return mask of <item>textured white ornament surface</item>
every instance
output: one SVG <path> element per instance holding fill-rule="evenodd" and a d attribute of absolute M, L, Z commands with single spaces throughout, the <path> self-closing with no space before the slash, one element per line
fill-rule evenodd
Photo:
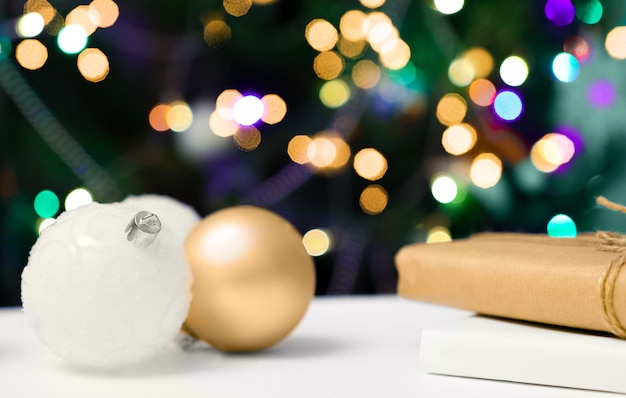
<path fill-rule="evenodd" d="M 187 315 L 191 297 L 191 273 L 184 256 L 183 244 L 164 222 L 161 231 L 151 246 L 144 248 L 136 246 L 126 238 L 125 228 L 139 209 L 125 203 L 103 204 L 93 203 L 60 214 L 55 224 L 45 229 L 31 250 L 29 260 L 22 274 L 22 298 L 23 308 L 37 335 L 53 352 L 72 363 L 101 367 L 122 365 L 138 361 L 160 350 L 175 337 Z"/>
<path fill-rule="evenodd" d="M 163 224 L 165 224 L 178 236 L 181 241 L 184 241 L 191 230 L 201 219 L 200 215 L 189 205 L 168 196 L 153 194 L 143 194 L 145 195 L 129 196 L 121 203 L 127 203 L 147 211 L 157 214 Z"/>

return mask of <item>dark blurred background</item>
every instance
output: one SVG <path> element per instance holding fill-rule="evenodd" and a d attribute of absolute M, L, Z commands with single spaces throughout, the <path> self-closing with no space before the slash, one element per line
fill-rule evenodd
<path fill-rule="evenodd" d="M 392 257 L 401 246 L 412 243 L 460 238 L 479 231 L 546 232 L 546 225 L 556 214 L 568 214 L 580 230 L 625 230 L 626 218 L 599 208 L 593 200 L 600 193 L 617 202 L 626 202 L 624 171 L 626 140 L 626 65 L 626 2 L 605 0 L 493 1 L 371 0 L 367 1 L 307 0 L 222 1 L 198 0 L 141 0 L 80 2 L 64 0 L 0 0 L 0 306 L 19 305 L 20 275 L 43 218 L 53 218 L 63 211 L 65 198 L 76 189 L 83 189 L 99 202 L 119 201 L 132 194 L 153 193 L 171 196 L 194 207 L 203 216 L 230 205 L 249 204 L 270 208 L 290 220 L 302 234 L 318 228 L 322 238 L 313 239 L 318 280 L 317 294 L 393 293 L 397 280 Z M 259 121 L 229 137 L 208 121 L 214 113 L 227 121 L 232 109 L 215 102 L 224 91 L 260 97 L 274 93 L 286 103 L 286 115 L 270 122 Z M 63 29 L 82 22 L 77 6 L 95 25 L 85 44 L 69 51 L 58 43 Z M 79 65 L 84 46 L 103 52 L 109 65 Z M 298 152 L 295 136 L 309 136 L 313 143 Z M 323 156 L 336 153 L 345 157 L 328 166 Z M 354 25 L 369 35 L 355 39 Z M 36 11 L 42 18 L 21 19 Z M 40 34 L 36 29 L 40 20 L 46 25 Z M 370 30 L 357 24 L 364 18 Z M 396 58 L 385 58 L 396 48 Z"/>

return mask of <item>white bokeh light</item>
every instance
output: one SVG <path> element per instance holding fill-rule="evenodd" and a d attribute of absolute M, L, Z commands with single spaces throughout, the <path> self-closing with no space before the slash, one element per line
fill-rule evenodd
<path fill-rule="evenodd" d="M 434 0 L 434 5 L 437 10 L 443 14 L 448 15 L 454 14 L 458 12 L 463 8 L 464 4 L 464 0 Z"/>
<path fill-rule="evenodd" d="M 65 199 L 64 204 L 66 210 L 71 210 L 79 207 L 93 202 L 93 198 L 90 192 L 83 188 L 77 188 L 70 192 Z"/>
<path fill-rule="evenodd" d="M 31 12 L 26 14 L 19 18 L 16 27 L 16 31 L 19 36 L 23 38 L 30 38 L 34 37 L 38 35 L 43 31 L 45 24 L 44 19 L 41 14 L 35 12 Z"/>
<path fill-rule="evenodd" d="M 64 27 L 58 34 L 57 41 L 59 48 L 64 52 L 68 54 L 75 54 L 80 52 L 87 46 L 88 36 L 84 28 L 78 25 L 71 24 Z"/>
<path fill-rule="evenodd" d="M 499 70 L 501 78 L 506 84 L 510 86 L 515 87 L 522 85 L 526 80 L 528 76 L 529 71 L 528 66 L 525 60 L 518 56 L 508 56 L 502 63 Z"/>
<path fill-rule="evenodd" d="M 450 177 L 446 175 L 439 175 L 433 179 L 431 186 L 431 191 L 434 198 L 439 202 L 444 204 L 452 202 L 456 197 L 458 192 L 458 188 L 456 182 Z"/>
<path fill-rule="evenodd" d="M 233 119 L 239 124 L 243 126 L 249 126 L 258 122 L 262 117 L 264 113 L 264 106 L 262 101 L 257 97 L 252 95 L 248 95 L 237 100 L 233 107 Z"/>

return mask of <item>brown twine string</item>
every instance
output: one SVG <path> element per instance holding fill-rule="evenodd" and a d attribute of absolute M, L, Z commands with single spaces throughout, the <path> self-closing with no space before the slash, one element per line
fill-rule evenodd
<path fill-rule="evenodd" d="M 609 328 L 609 331 L 618 337 L 626 339 L 626 329 L 620 322 L 615 311 L 614 302 L 614 294 L 617 280 L 620 273 L 626 262 L 626 257 L 622 254 L 613 259 L 609 264 L 600 279 L 600 294 L 603 313 L 603 317 Z M 595 236 L 600 240 L 598 250 L 610 252 L 622 253 L 626 251 L 626 235 L 618 233 L 605 231 L 598 231 Z M 596 203 L 609 209 L 621 212 L 626 214 L 626 206 L 618 204 L 607 199 L 599 195 L 596 199 Z"/>

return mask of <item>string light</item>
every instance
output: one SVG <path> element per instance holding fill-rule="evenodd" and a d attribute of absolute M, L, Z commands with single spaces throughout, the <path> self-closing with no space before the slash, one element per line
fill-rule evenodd
<path fill-rule="evenodd" d="M 255 127 L 250 125 L 251 126 L 244 126 L 238 129 L 236 133 L 233 136 L 234 141 L 238 149 L 245 151 L 251 151 L 255 149 L 260 145 L 261 141 L 261 134 L 259 130 Z"/>
<path fill-rule="evenodd" d="M 40 234 L 47 228 L 52 225 L 56 222 L 55 218 L 49 217 L 51 218 L 41 218 L 38 220 L 36 228 L 39 234 Z"/>
<path fill-rule="evenodd" d="M 233 106 L 233 117 L 236 122 L 243 126 L 250 126 L 258 122 L 264 116 L 265 109 L 263 101 L 254 95 L 246 95 L 237 100 Z"/>
<path fill-rule="evenodd" d="M 277 94 L 267 94 L 260 99 L 262 103 L 264 112 L 261 118 L 262 121 L 267 124 L 276 124 L 282 121 L 286 115 L 287 111 L 287 105 L 285 101 Z"/>
<path fill-rule="evenodd" d="M 486 188 L 490 188 L 496 185 L 500 179 L 502 174 L 502 162 L 497 156 L 491 153 L 482 153 L 475 158 L 472 163 L 470 169 L 470 177 L 473 183 L 478 187 L 486 189 Z"/>
<path fill-rule="evenodd" d="M 240 17 L 246 14 L 250 9 L 252 5 L 252 0 L 223 0 L 223 6 L 226 12 L 231 15 L 236 17 Z"/>
<path fill-rule="evenodd" d="M 471 47 L 462 53 L 461 58 L 467 61 L 472 65 L 475 77 L 476 78 L 486 78 L 491 72 L 493 68 L 494 63 L 492 55 L 485 49 L 481 47 Z"/>
<path fill-rule="evenodd" d="M 477 140 L 477 135 L 475 130 L 471 125 L 464 123 L 457 125 L 453 125 L 447 128 L 442 135 L 441 142 L 443 147 L 446 152 L 452 155 L 458 156 L 466 153 L 473 148 Z"/>
<path fill-rule="evenodd" d="M 203 37 L 205 41 L 210 47 L 215 48 L 221 48 L 227 45 L 230 41 L 232 37 L 232 31 L 230 27 L 224 21 L 219 19 L 214 19 L 205 24 L 203 31 Z"/>
<path fill-rule="evenodd" d="M 464 4 L 464 0 L 434 0 L 434 5 L 437 11 L 445 15 L 449 15 L 454 14 L 458 12 L 463 8 Z"/>
<path fill-rule="evenodd" d="M 69 193 L 66 197 L 64 202 L 64 206 L 65 210 L 72 210 L 84 205 L 86 205 L 93 202 L 93 198 L 91 192 L 84 188 L 76 188 Z"/>
<path fill-rule="evenodd" d="M 226 137 L 233 136 L 239 129 L 240 125 L 233 120 L 231 116 L 227 116 L 223 108 L 218 108 L 213 112 L 212 112 L 209 118 L 209 126 L 212 132 L 217 136 L 222 137 Z M 231 111 L 228 115 L 232 115 Z"/>
<path fill-rule="evenodd" d="M 575 17 L 575 10 L 574 6 L 570 0 L 548 0 L 545 5 L 544 12 L 548 20 L 550 20 L 554 25 L 561 26 L 569 25 L 573 21 Z"/>
<path fill-rule="evenodd" d="M 326 51 L 320 53 L 315 57 L 313 65 L 314 70 L 317 76 L 322 79 L 327 80 L 331 80 L 336 78 L 340 75 L 344 68 L 344 63 L 343 59 L 340 55 L 333 51 Z"/>
<path fill-rule="evenodd" d="M 515 92 L 508 90 L 503 90 L 496 95 L 493 105 L 494 112 L 502 119 L 506 121 L 514 121 L 521 116 L 523 109 L 523 104 L 520 96 Z"/>
<path fill-rule="evenodd" d="M 175 101 L 169 104 L 169 109 L 166 114 L 166 120 L 169 127 L 172 131 L 177 132 L 182 132 L 187 130 L 191 125 L 193 121 L 193 114 L 191 109 L 187 103 L 183 101 Z"/>
<path fill-rule="evenodd" d="M 366 48 L 367 43 L 363 40 L 352 41 L 344 36 L 341 36 L 337 44 L 337 48 L 342 55 L 349 58 L 357 58 L 363 54 Z"/>
<path fill-rule="evenodd" d="M 75 54 L 80 52 L 87 46 L 88 36 L 84 28 L 78 25 L 67 25 L 62 28 L 57 37 L 57 42 L 60 49 L 67 54 Z"/>
<path fill-rule="evenodd" d="M 304 135 L 296 135 L 289 141 L 287 151 L 289 156 L 292 161 L 298 164 L 305 164 L 309 163 L 311 159 L 310 159 L 308 151 L 309 147 L 312 143 L 312 139 L 308 136 Z"/>
<path fill-rule="evenodd" d="M 41 42 L 36 39 L 25 39 L 16 46 L 15 55 L 17 61 L 24 69 L 35 70 L 40 68 L 44 65 L 48 58 L 48 52 L 45 46 Z"/>
<path fill-rule="evenodd" d="M 112 26 L 117 20 L 119 16 L 119 8 L 117 4 L 112 0 L 93 0 L 89 5 L 89 7 L 96 11 L 98 15 L 99 19 L 98 27 L 103 28 L 107 28 Z"/>
<path fill-rule="evenodd" d="M 441 124 L 448 126 L 461 123 L 467 112 L 467 104 L 464 98 L 458 94 L 454 93 L 447 93 L 438 102 L 436 110 L 436 116 Z"/>
<path fill-rule="evenodd" d="M 458 87 L 466 87 L 472 82 L 475 77 L 475 70 L 473 65 L 468 59 L 464 58 L 458 58 L 453 61 L 450 65 L 448 69 L 448 75 L 449 79 L 452 83 Z"/>
<path fill-rule="evenodd" d="M 37 194 L 34 200 L 34 207 L 35 211 L 39 217 L 44 218 L 49 218 L 54 216 L 58 212 L 60 205 L 59 199 L 57 195 L 53 192 L 49 190 L 43 190 Z"/>
<path fill-rule="evenodd" d="M 587 94 L 588 99 L 591 105 L 598 108 L 608 108 L 614 105 L 617 98 L 617 92 L 615 85 L 611 82 L 607 80 L 602 79 L 592 83 L 589 87 Z"/>
<path fill-rule="evenodd" d="M 554 75 L 559 81 L 567 83 L 573 82 L 577 78 L 579 73 L 580 67 L 578 60 L 571 54 L 564 52 L 557 55 L 554 59 L 552 65 L 552 70 Z"/>
<path fill-rule="evenodd" d="M 149 123 L 151 127 L 155 130 L 159 132 L 163 132 L 168 130 L 169 126 L 166 118 L 168 111 L 169 113 L 170 106 L 166 104 L 158 104 L 153 107 L 149 113 Z"/>
<path fill-rule="evenodd" d="M 448 228 L 442 226 L 438 226 L 429 230 L 426 241 L 428 243 L 448 242 L 452 240 L 451 234 Z"/>
<path fill-rule="evenodd" d="M 100 25 L 100 15 L 98 11 L 93 7 L 85 5 L 80 5 L 75 8 L 66 16 L 65 21 L 65 25 L 77 25 L 83 28 L 87 36 L 93 34 Z"/>
<path fill-rule="evenodd" d="M 309 45 L 316 50 L 322 52 L 331 50 L 336 44 L 338 40 L 338 33 L 336 28 L 329 22 L 323 19 L 314 19 L 305 27 L 305 37 Z"/>
<path fill-rule="evenodd" d="M 431 192 L 433 196 L 439 203 L 446 204 L 453 202 L 457 197 L 459 190 L 458 186 L 454 179 L 447 175 L 443 174 L 435 175 L 431 182 Z"/>
<path fill-rule="evenodd" d="M 571 54 L 581 63 L 586 61 L 589 57 L 591 53 L 591 49 L 589 44 L 587 40 L 580 36 L 569 36 L 565 41 L 563 47 L 563 51 Z"/>
<path fill-rule="evenodd" d="M 347 39 L 351 41 L 356 42 L 363 41 L 366 36 L 366 30 L 364 26 L 365 22 L 367 18 L 366 14 L 359 10 L 350 10 L 345 13 L 341 17 L 339 26 L 341 34 Z"/>
<path fill-rule="evenodd" d="M 588 0 L 583 3 L 578 5 L 576 8 L 576 14 L 579 19 L 584 23 L 589 24 L 594 24 L 598 23 L 601 19 L 603 15 L 604 10 L 602 4 L 599 0 Z"/>
<path fill-rule="evenodd" d="M 87 48 L 81 52 L 77 58 L 77 64 L 80 74 L 87 80 L 93 82 L 99 82 L 105 79 L 110 70 L 108 58 L 102 51 L 96 48 Z"/>
<path fill-rule="evenodd" d="M 380 79 L 381 75 L 380 68 L 373 61 L 367 60 L 360 60 L 353 66 L 352 73 L 352 79 L 356 86 L 363 89 L 370 89 L 376 86 Z"/>
<path fill-rule="evenodd" d="M 44 21 L 44 25 L 48 25 L 54 18 L 57 14 L 57 12 L 53 6 L 49 2 L 45 0 L 28 0 L 24 5 L 24 14 L 37 13 L 42 16 Z"/>
<path fill-rule="evenodd" d="M 548 236 L 555 238 L 575 238 L 577 235 L 577 230 L 576 225 L 572 218 L 567 215 L 563 214 L 558 214 L 551 218 L 547 225 L 547 232 Z"/>
<path fill-rule="evenodd" d="M 492 82 L 486 79 L 481 78 L 474 81 L 470 84 L 469 89 L 469 94 L 470 98 L 476 105 L 481 106 L 488 106 L 492 105 L 496 95 L 496 88 Z"/>
<path fill-rule="evenodd" d="M 626 59 L 626 26 L 617 26 L 610 30 L 606 36 L 605 41 L 605 46 L 606 50 L 610 56 L 616 59 L 621 60 Z"/>
<path fill-rule="evenodd" d="M 359 0 L 361 4 L 365 7 L 372 9 L 380 7 L 384 4 L 385 4 L 386 0 Z"/>

